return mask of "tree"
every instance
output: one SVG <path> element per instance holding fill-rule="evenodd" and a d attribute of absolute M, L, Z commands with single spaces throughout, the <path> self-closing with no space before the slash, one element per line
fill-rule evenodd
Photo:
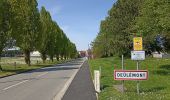
<path fill-rule="evenodd" d="M 77 52 L 76 45 L 73 43 L 71 41 L 68 48 L 70 48 L 69 52 L 69 56 L 71 59 L 76 58 L 77 58 Z"/>
<path fill-rule="evenodd" d="M 118 0 L 109 11 L 109 14 L 104 21 L 101 22 L 100 27 L 100 31 L 97 37 L 93 43 L 93 52 L 97 53 L 96 54 L 95 56 L 101 55 L 98 57 L 105 57 L 113 55 L 123 55 L 121 54 L 127 55 L 129 54 L 131 47 L 131 33 L 130 28 L 132 24 L 135 19 L 139 14 L 139 12 L 140 4 L 144 1 L 142 0 Z"/>
<path fill-rule="evenodd" d="M 134 28 L 135 29 L 140 33 L 143 33 L 144 39 L 144 43 L 146 50 L 150 50 L 150 47 L 154 47 L 152 48 L 155 52 L 156 47 L 151 45 L 155 44 L 155 40 L 158 34 L 160 34 L 163 38 L 164 36 L 166 41 L 167 41 L 166 45 L 166 49 L 169 50 L 170 50 L 170 20 L 169 14 L 170 16 L 170 2 L 167 0 L 144 0 L 144 1 L 141 8 L 140 12 L 140 16 L 136 18 Z"/>
<path fill-rule="evenodd" d="M 61 45 L 63 41 L 62 40 L 62 36 L 63 32 L 60 28 L 58 24 L 55 22 L 54 22 L 56 26 L 55 31 L 55 35 L 56 33 L 55 38 L 55 48 L 54 52 L 55 51 L 56 58 L 59 62 L 59 60 L 61 54 L 61 50 L 62 46 Z"/>
<path fill-rule="evenodd" d="M 56 33 L 56 25 L 54 21 L 53 20 L 49 26 L 52 28 L 50 28 L 49 39 L 46 41 L 48 41 L 47 45 L 48 43 L 47 48 L 48 48 L 47 53 L 49 56 L 51 61 L 53 62 L 53 60 L 55 53 L 55 47 Z"/>
<path fill-rule="evenodd" d="M 0 3 L 0 62 L 1 60 L 1 55 L 3 50 L 6 45 L 6 43 L 9 37 L 10 29 L 10 11 L 9 10 L 10 6 L 8 2 L 6 1 L 8 0 L 1 0 Z M 0 64 L 0 66 L 1 71 L 2 69 Z"/>
<path fill-rule="evenodd" d="M 40 14 L 40 16 L 42 27 L 41 37 L 42 36 L 40 39 L 39 47 L 38 47 L 42 57 L 44 63 L 48 54 L 48 57 L 49 55 L 51 61 L 53 62 L 53 59 L 55 55 L 58 61 L 60 56 L 62 57 L 60 58 L 66 58 L 64 59 L 68 58 L 70 51 L 69 51 L 72 47 L 71 48 L 69 44 L 70 42 L 69 40 L 63 31 L 62 30 L 57 23 L 58 22 L 53 21 L 51 17 L 49 12 L 43 7 L 42 8 Z"/>
<path fill-rule="evenodd" d="M 40 27 L 40 19 L 38 10 L 37 5 L 38 5 L 36 0 L 9 0 L 11 6 L 12 18 L 12 37 L 17 41 L 17 45 L 22 49 L 25 55 L 25 62 L 30 66 L 31 63 L 30 58 L 30 52 L 34 50 L 35 49 L 35 45 L 39 37 Z"/>
<path fill-rule="evenodd" d="M 62 36 L 61 39 L 62 43 L 61 44 L 61 48 L 60 46 L 61 50 L 60 49 L 61 53 L 60 51 L 61 59 L 66 59 L 67 57 L 67 51 L 68 47 L 67 49 L 68 45 L 68 39 L 64 32 L 62 32 Z"/>
<path fill-rule="evenodd" d="M 52 31 L 51 27 L 52 19 L 50 13 L 47 11 L 46 11 L 45 7 L 42 7 L 41 10 L 40 15 L 40 19 L 42 28 L 41 33 L 41 38 L 39 38 L 40 40 L 39 41 L 38 50 L 40 51 L 41 55 L 41 57 L 44 63 L 45 63 L 45 61 L 47 57 L 47 53 L 50 37 L 51 31 Z"/>

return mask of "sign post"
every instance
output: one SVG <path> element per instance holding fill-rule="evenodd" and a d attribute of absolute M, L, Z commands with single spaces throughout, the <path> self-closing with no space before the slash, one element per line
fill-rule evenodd
<path fill-rule="evenodd" d="M 124 70 L 124 56 L 122 54 L 122 70 Z M 122 80 L 122 88 L 124 94 L 124 80 Z"/>
<path fill-rule="evenodd" d="M 137 94 L 139 94 L 140 93 L 139 88 L 139 81 L 137 81 Z M 139 70 L 139 61 L 137 61 L 137 70 Z"/>
<path fill-rule="evenodd" d="M 131 52 L 131 59 L 133 60 L 137 60 L 137 70 L 139 70 L 139 60 L 144 60 L 145 58 L 145 51 L 142 51 L 143 49 L 142 37 L 134 37 L 133 40 L 133 45 L 134 51 Z M 139 87 L 139 81 L 137 81 L 137 94 L 141 93 L 140 92 Z"/>
<path fill-rule="evenodd" d="M 139 80 L 147 80 L 148 78 L 148 70 L 140 70 L 140 64 L 139 66 L 140 62 L 139 61 L 145 60 L 145 51 L 143 51 L 142 37 L 134 37 L 133 40 L 133 49 L 135 50 L 131 51 L 131 59 L 135 61 L 137 61 L 137 69 L 135 70 L 125 70 L 124 67 L 124 63 L 123 54 L 122 57 L 122 70 L 114 70 L 114 80 L 120 80 L 122 81 L 122 85 L 123 91 L 124 93 L 124 81 L 127 80 L 136 80 L 137 82 L 137 94 L 141 93 L 140 92 L 140 88 L 139 87 L 140 85 Z"/>

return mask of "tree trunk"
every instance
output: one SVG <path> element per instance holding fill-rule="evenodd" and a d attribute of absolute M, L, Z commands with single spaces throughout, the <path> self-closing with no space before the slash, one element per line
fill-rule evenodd
<path fill-rule="evenodd" d="M 1 54 L 0 57 L 0 70 L 3 71 L 1 64 Z"/>
<path fill-rule="evenodd" d="M 57 61 L 59 61 L 59 56 L 57 54 L 56 57 Z"/>
<path fill-rule="evenodd" d="M 44 64 L 47 58 L 46 53 L 41 53 L 41 58 L 43 61 Z"/>
<path fill-rule="evenodd" d="M 50 59 L 53 63 L 54 59 L 53 61 L 53 55 L 52 56 L 51 54 Z"/>
<path fill-rule="evenodd" d="M 63 60 L 63 55 L 61 55 L 61 60 Z"/>
<path fill-rule="evenodd" d="M 25 62 L 29 67 L 31 65 L 30 56 L 30 51 L 29 50 L 25 50 L 24 52 L 25 56 Z"/>

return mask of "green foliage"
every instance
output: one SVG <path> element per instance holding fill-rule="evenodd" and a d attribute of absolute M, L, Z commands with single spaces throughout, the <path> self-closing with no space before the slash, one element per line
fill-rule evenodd
<path fill-rule="evenodd" d="M 11 20 L 12 28 L 12 35 L 11 35 L 16 41 L 17 39 L 17 45 L 24 51 L 25 57 L 25 61 L 29 66 L 30 64 L 30 52 L 34 50 L 36 42 L 37 42 L 39 34 L 40 26 L 39 28 L 40 22 L 39 14 L 37 6 L 38 5 L 36 0 L 10 0 L 11 10 L 12 16 Z"/>
<path fill-rule="evenodd" d="M 1 63 L 1 55 L 3 50 L 5 46 L 7 41 L 9 38 L 10 28 L 11 30 L 10 25 L 11 27 L 10 22 L 10 14 L 11 14 L 9 10 L 10 8 L 10 6 L 8 2 L 6 1 L 8 0 L 1 0 L 0 3 L 0 61 Z M 1 65 L 0 63 L 0 71 L 1 69 L 2 71 Z"/>
<path fill-rule="evenodd" d="M 100 28 L 100 32 L 96 38 L 93 43 L 93 50 L 96 57 L 99 57 L 113 55 L 123 55 L 121 54 L 127 55 L 131 52 L 129 52 L 132 48 L 132 38 L 135 33 L 138 36 L 143 36 L 144 44 L 144 48 L 147 52 L 148 51 L 152 48 L 152 52 L 157 50 L 157 46 L 155 46 L 155 39 L 158 34 L 165 38 L 166 43 L 164 44 L 166 52 L 170 50 L 170 2 L 167 0 L 118 0 L 109 11 L 109 14 L 104 21 L 101 22 Z"/>
<path fill-rule="evenodd" d="M 75 45 L 72 44 L 70 40 L 69 40 L 65 34 L 56 22 L 52 21 L 52 19 L 49 12 L 43 7 L 42 7 L 40 16 L 42 25 L 42 31 L 41 35 L 42 37 L 40 39 L 39 51 L 41 52 L 42 58 L 45 62 L 46 58 L 46 55 L 50 56 L 50 58 L 53 62 L 53 58 L 55 55 L 58 60 L 59 60 L 60 55 L 62 59 L 63 58 L 74 58 L 76 56 L 75 53 L 76 52 L 77 52 Z"/>
<path fill-rule="evenodd" d="M 109 12 L 109 16 L 103 21 L 101 23 L 100 28 L 100 32 L 97 37 L 94 41 L 93 44 L 93 49 L 96 57 L 97 56 L 101 57 L 104 56 L 109 56 L 114 54 L 119 55 L 126 54 L 130 49 L 131 43 L 130 39 L 131 39 L 130 29 L 129 29 L 136 16 L 138 16 L 139 12 L 139 6 L 142 1 L 143 0 L 118 0 L 113 6 Z"/>
<path fill-rule="evenodd" d="M 52 61 L 55 55 L 59 61 L 59 57 L 69 58 L 73 58 L 76 56 L 75 52 L 77 52 L 75 45 L 70 41 L 62 30 L 57 23 L 53 21 L 49 12 L 43 7 L 42 8 L 40 13 L 37 7 L 38 5 L 37 0 L 1 0 L 0 3 L 0 53 L 1 55 L 3 49 L 6 45 L 8 38 L 15 40 L 16 40 L 16 45 L 21 48 L 22 51 L 24 52 L 26 64 L 30 65 L 31 64 L 30 57 L 30 52 L 36 50 L 40 51 L 44 63 L 48 55 Z"/>
<path fill-rule="evenodd" d="M 168 59 L 158 59 L 148 58 L 144 61 L 140 62 L 140 69 L 144 69 L 143 70 L 147 69 L 149 72 L 149 76 L 148 80 L 144 81 L 140 81 L 140 92 L 139 96 L 136 92 L 136 81 L 125 81 L 126 92 L 124 93 L 119 92 L 118 90 L 114 88 L 114 85 L 121 85 L 122 82 L 120 81 L 115 81 L 113 75 L 114 69 L 118 69 L 117 70 L 121 69 L 121 58 L 111 57 L 109 58 L 103 58 L 92 60 L 89 61 L 91 72 L 92 76 L 94 71 L 95 70 L 99 70 L 99 66 L 101 66 L 101 87 L 102 89 L 100 94 L 99 95 L 99 100 L 112 100 L 110 99 L 117 100 L 169 100 L 170 98 L 170 84 L 169 80 L 170 76 L 170 60 Z M 128 70 L 136 69 L 136 62 L 131 60 L 132 59 L 125 59 L 125 68 Z"/>
<path fill-rule="evenodd" d="M 0 3 L 0 56 L 2 52 L 2 51 L 6 44 L 7 40 L 9 36 L 10 30 L 10 24 L 9 20 L 10 18 L 10 14 L 9 10 L 10 6 L 6 0 L 1 0 Z"/>
<path fill-rule="evenodd" d="M 144 1 L 140 10 L 140 13 L 139 17 L 136 18 L 134 28 L 138 32 L 142 33 L 144 37 L 144 40 L 145 48 L 148 49 L 146 46 L 148 45 L 152 45 L 154 42 L 155 37 L 159 34 L 165 37 L 166 37 L 166 41 L 168 42 L 166 48 L 167 46 L 167 50 L 169 50 L 170 44 L 169 40 L 170 40 L 170 8 L 170 2 L 167 0 L 144 0 Z"/>
<path fill-rule="evenodd" d="M 41 33 L 42 37 L 40 43 L 41 44 L 39 48 L 40 53 L 41 51 L 42 58 L 45 62 L 46 56 L 47 55 L 49 55 L 51 60 L 53 61 L 53 57 L 56 56 L 56 57 L 59 61 L 59 57 L 67 59 L 68 58 L 73 58 L 77 55 L 74 55 L 77 53 L 76 46 L 72 43 L 71 42 L 67 37 L 65 34 L 61 28 L 60 30 L 60 28 L 56 22 L 52 21 L 52 19 L 49 12 L 43 7 L 42 6 L 40 17 L 41 17 L 42 29 L 42 35 Z"/>

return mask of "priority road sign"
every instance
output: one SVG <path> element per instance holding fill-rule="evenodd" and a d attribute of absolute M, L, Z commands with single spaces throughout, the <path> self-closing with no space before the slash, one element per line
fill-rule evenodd
<path fill-rule="evenodd" d="M 139 51 L 143 50 L 142 37 L 134 37 L 133 40 L 133 45 L 134 51 Z"/>

